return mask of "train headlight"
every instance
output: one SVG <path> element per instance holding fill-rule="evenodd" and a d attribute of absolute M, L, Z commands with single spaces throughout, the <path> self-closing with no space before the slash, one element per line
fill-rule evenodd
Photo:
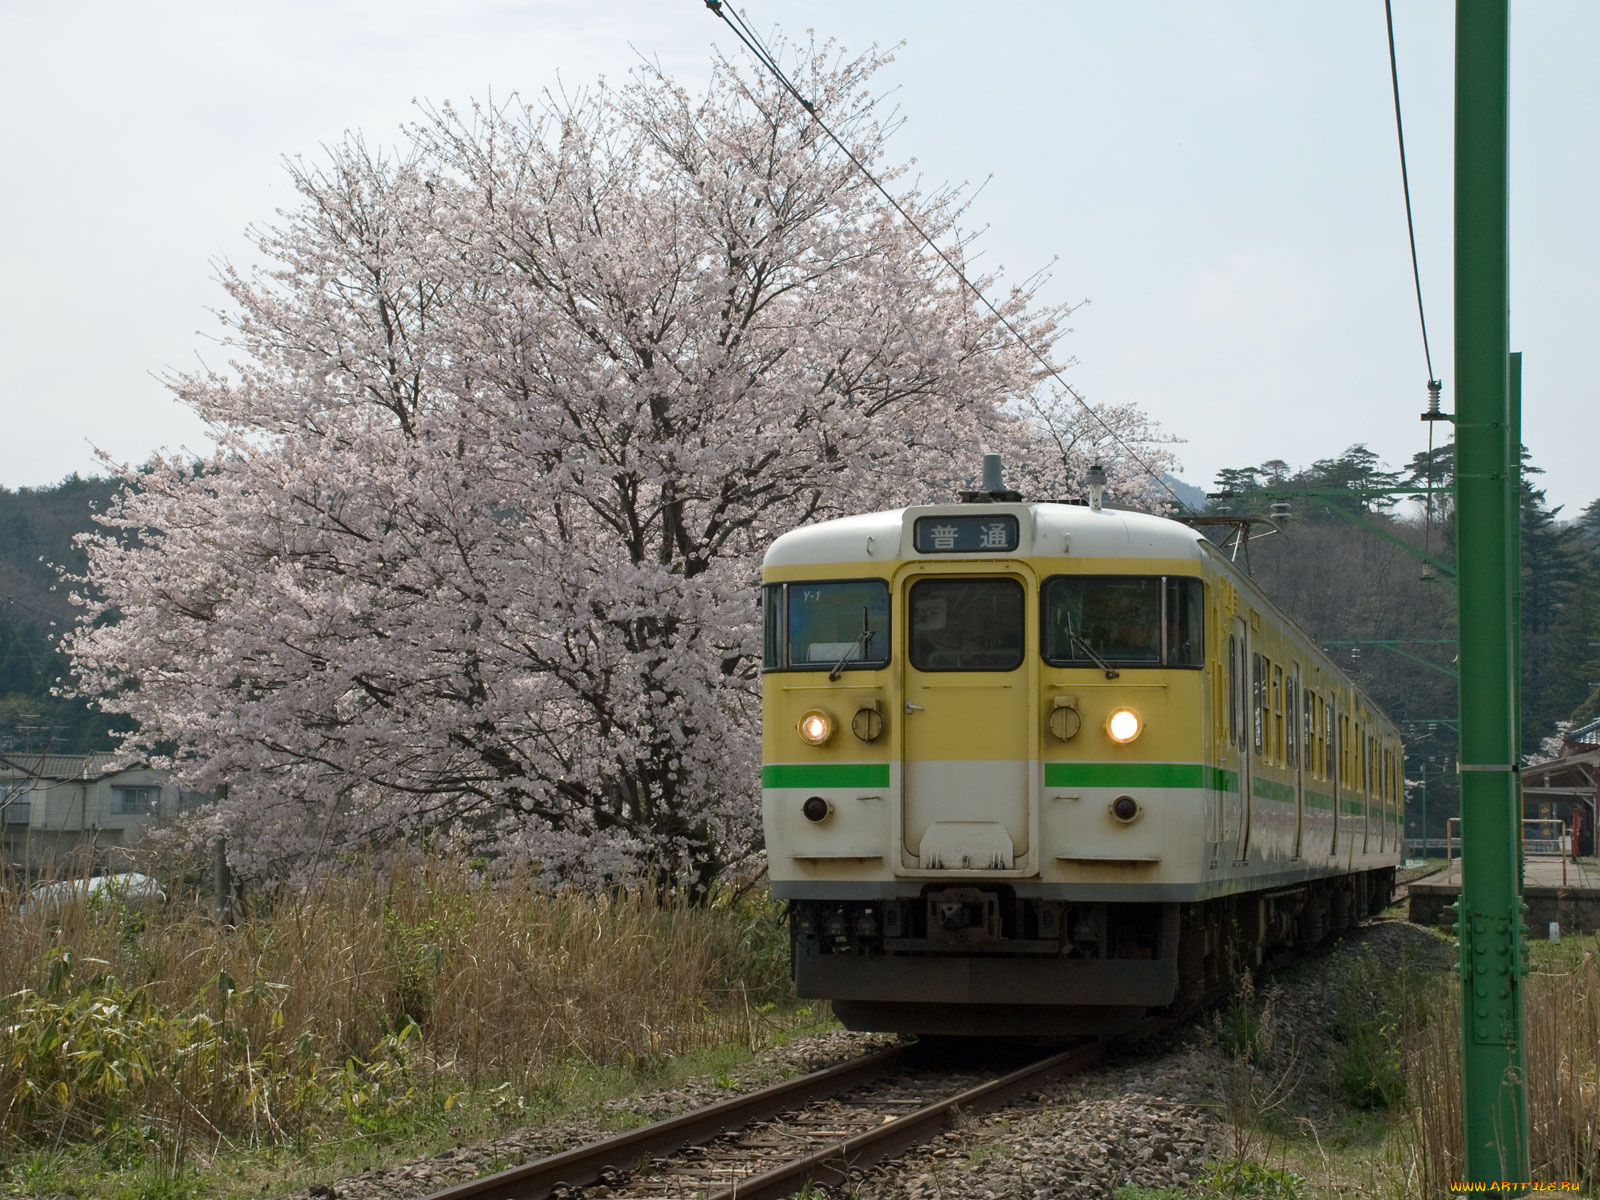
<path fill-rule="evenodd" d="M 830 714 L 820 709 L 813 709 L 806 712 L 797 723 L 797 729 L 802 740 L 813 746 L 820 746 L 827 742 L 834 732 L 834 721 Z"/>
<path fill-rule="evenodd" d="M 1106 723 L 1107 732 L 1114 741 L 1126 744 L 1137 738 L 1142 731 L 1143 723 L 1138 714 L 1130 708 L 1120 708 L 1112 712 Z"/>

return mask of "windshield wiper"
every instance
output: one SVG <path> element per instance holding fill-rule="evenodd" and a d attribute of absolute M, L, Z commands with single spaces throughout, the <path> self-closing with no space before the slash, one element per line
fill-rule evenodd
<path fill-rule="evenodd" d="M 865 660 L 867 647 L 873 632 L 868 625 L 869 615 L 869 609 L 863 608 L 863 629 L 839 661 L 830 671 L 828 677 L 830 682 L 837 681 L 840 677 L 845 666 L 856 654 L 858 646 L 860 650 L 860 659 Z"/>
<path fill-rule="evenodd" d="M 1096 665 L 1104 671 L 1105 678 L 1112 679 L 1119 677 L 1120 672 L 1110 666 L 1104 658 L 1073 628 L 1069 617 L 1067 624 L 1067 629 L 1070 645 L 1079 650 Z"/>

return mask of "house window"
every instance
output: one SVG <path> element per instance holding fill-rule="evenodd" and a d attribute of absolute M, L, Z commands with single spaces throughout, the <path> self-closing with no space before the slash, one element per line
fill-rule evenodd
<path fill-rule="evenodd" d="M 24 781 L 0 783 L 0 825 L 9 826 L 25 826 L 29 824 L 31 813 L 30 784 Z"/>
<path fill-rule="evenodd" d="M 114 787 L 114 812 L 119 815 L 152 815 L 159 811 L 161 792 L 160 787 Z"/>

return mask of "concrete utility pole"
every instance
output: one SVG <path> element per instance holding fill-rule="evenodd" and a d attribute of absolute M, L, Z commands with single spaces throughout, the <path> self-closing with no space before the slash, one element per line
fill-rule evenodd
<path fill-rule="evenodd" d="M 1462 1068 L 1466 1180 L 1472 1182 L 1527 1181 L 1529 1162 L 1524 1043 L 1520 820 L 1518 765 L 1516 588 L 1520 433 L 1511 405 L 1508 333 L 1508 0 L 1457 0 L 1455 177 L 1455 300 L 1457 556 L 1460 644 L 1460 762 L 1463 882 L 1457 913 L 1463 1040 Z"/>

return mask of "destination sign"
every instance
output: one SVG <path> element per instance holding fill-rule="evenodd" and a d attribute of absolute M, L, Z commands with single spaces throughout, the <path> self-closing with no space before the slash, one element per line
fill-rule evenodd
<path fill-rule="evenodd" d="M 1019 522 L 1015 516 L 1006 514 L 984 515 L 919 516 L 914 522 L 913 541 L 915 550 L 920 553 L 1007 552 L 1017 550 L 1019 543 Z"/>

